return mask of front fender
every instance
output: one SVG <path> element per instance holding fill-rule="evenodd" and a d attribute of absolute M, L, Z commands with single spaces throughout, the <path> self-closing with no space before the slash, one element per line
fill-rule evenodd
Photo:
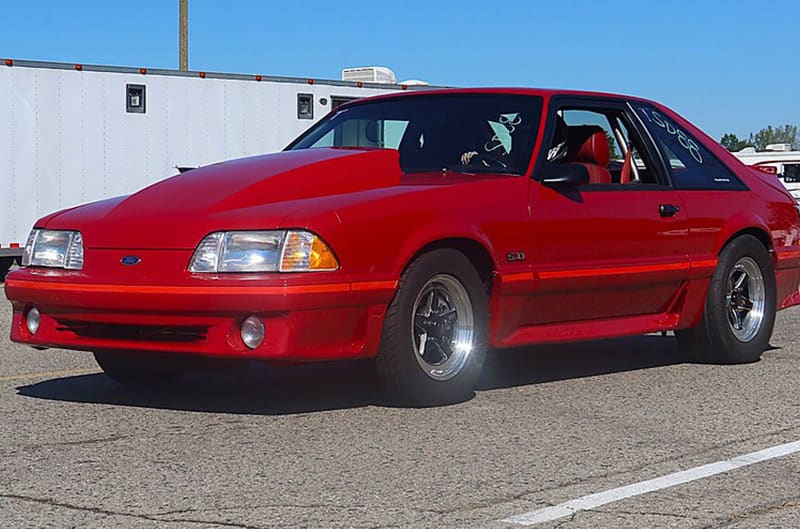
<path fill-rule="evenodd" d="M 474 224 L 462 224 L 449 219 L 439 219 L 420 226 L 416 229 L 412 236 L 407 239 L 399 249 L 391 266 L 395 275 L 399 277 L 413 258 L 425 248 L 439 242 L 456 239 L 472 241 L 482 246 L 491 259 L 495 270 L 500 265 L 497 253 L 488 234 L 478 226 Z"/>
<path fill-rule="evenodd" d="M 465 239 L 479 244 L 489 255 L 496 268 L 528 266 L 524 263 L 503 263 L 502 256 L 509 252 L 526 252 L 529 240 L 527 178 L 506 178 L 467 180 L 447 185 L 410 185 L 340 197 L 306 202 L 294 213 L 283 220 L 283 224 L 301 225 L 316 232 L 329 244 L 340 259 L 343 271 L 358 279 L 371 280 L 398 279 L 409 262 L 420 250 L 433 243 L 447 239 Z"/>

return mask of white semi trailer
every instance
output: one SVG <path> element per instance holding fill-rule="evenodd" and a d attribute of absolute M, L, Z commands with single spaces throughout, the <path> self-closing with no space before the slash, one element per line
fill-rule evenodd
<path fill-rule="evenodd" d="M 732 153 L 744 163 L 769 173 L 777 175 L 780 180 L 796 200 L 800 202 L 800 151 L 793 151 L 791 144 L 774 144 L 767 145 L 765 151 L 756 151 L 752 146 L 737 152 Z"/>
<path fill-rule="evenodd" d="M 194 167 L 232 158 L 278 151 L 317 120 L 342 103 L 352 99 L 395 91 L 420 88 L 416 83 L 396 84 L 390 70 L 383 68 L 362 68 L 343 71 L 345 81 L 56 63 L 4 59 L 0 61 L 0 281 L 13 260 L 20 258 L 27 234 L 37 218 L 46 213 L 106 197 L 127 194 L 176 173 L 178 168 Z"/>

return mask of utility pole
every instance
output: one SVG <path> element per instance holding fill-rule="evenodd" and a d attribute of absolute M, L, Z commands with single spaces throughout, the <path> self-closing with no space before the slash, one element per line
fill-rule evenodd
<path fill-rule="evenodd" d="M 188 0 L 179 0 L 179 69 L 182 71 L 188 71 Z"/>

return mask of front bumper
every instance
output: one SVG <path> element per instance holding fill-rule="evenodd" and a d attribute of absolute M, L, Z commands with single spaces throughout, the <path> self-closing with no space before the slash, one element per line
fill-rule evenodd
<path fill-rule="evenodd" d="M 252 277 L 189 281 L 181 285 L 95 283 L 79 273 L 22 269 L 10 274 L 5 285 L 5 292 L 13 307 L 11 340 L 33 346 L 95 351 L 100 350 L 155 351 L 230 357 L 303 361 L 370 357 L 376 355 L 386 308 L 398 284 L 395 280 L 371 281 L 332 280 L 298 275 L 257 279 Z M 243 344 L 239 325 L 251 314 L 261 318 L 266 328 L 265 340 L 252 351 Z M 36 334 L 30 334 L 25 322 L 26 313 L 35 306 L 41 313 L 41 323 Z"/>

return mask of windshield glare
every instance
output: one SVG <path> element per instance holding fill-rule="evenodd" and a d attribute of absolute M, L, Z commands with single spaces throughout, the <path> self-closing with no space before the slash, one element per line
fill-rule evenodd
<path fill-rule="evenodd" d="M 326 147 L 365 147 L 394 149 L 399 151 L 401 169 L 406 172 L 429 171 L 447 169 L 463 172 L 482 172 L 524 174 L 529 162 L 541 114 L 542 98 L 531 96 L 480 94 L 459 95 L 433 95 L 415 96 L 357 104 L 344 108 L 322 121 L 286 149 L 291 150 Z"/>

